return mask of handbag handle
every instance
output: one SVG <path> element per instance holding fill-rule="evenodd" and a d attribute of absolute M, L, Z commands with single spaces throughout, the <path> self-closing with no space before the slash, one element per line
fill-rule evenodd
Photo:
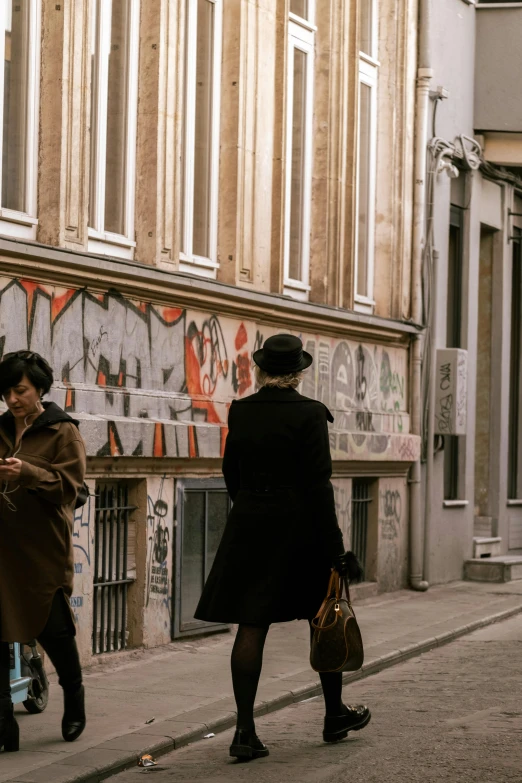
<path fill-rule="evenodd" d="M 346 593 L 346 599 L 351 608 L 352 607 L 349 588 L 349 583 L 347 577 L 343 577 L 341 578 L 338 574 L 338 577 L 340 584 L 339 598 L 343 597 L 342 596 L 343 588 L 344 585 L 345 595 Z"/>
<path fill-rule="evenodd" d="M 311 623 L 314 628 L 319 631 L 326 630 L 333 627 L 337 621 L 337 614 L 331 624 L 319 626 L 316 622 L 322 613 L 326 606 L 327 602 L 333 598 L 334 592 L 337 603 L 341 599 L 343 592 L 343 585 L 345 590 L 347 602 L 351 609 L 351 602 L 347 577 L 340 577 L 339 572 L 333 568 L 330 576 L 327 594 L 320 607 L 316 615 L 313 619 Z"/>

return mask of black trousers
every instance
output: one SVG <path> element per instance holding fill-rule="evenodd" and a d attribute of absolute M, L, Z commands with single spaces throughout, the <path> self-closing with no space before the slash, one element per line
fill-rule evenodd
<path fill-rule="evenodd" d="M 76 692 L 82 684 L 82 674 L 73 625 L 68 606 L 63 592 L 59 590 L 55 595 L 47 623 L 43 631 L 38 637 L 38 641 L 49 657 L 57 672 L 60 684 L 66 692 Z M 0 642 L 0 699 L 10 698 L 10 667 L 9 644 L 5 642 Z"/>

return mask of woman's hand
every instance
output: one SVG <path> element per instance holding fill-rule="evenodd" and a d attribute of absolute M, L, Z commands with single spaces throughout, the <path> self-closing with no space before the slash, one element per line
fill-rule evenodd
<path fill-rule="evenodd" d="M 16 458 L 12 457 L 0 462 L 0 481 L 13 482 L 19 480 L 22 466 L 22 461 Z"/>
<path fill-rule="evenodd" d="M 358 582 L 362 581 L 364 574 L 363 570 L 355 554 L 350 551 L 348 551 L 343 554 L 337 555 L 334 559 L 333 563 L 334 567 L 339 573 L 341 577 L 347 577 L 350 582 Z"/>

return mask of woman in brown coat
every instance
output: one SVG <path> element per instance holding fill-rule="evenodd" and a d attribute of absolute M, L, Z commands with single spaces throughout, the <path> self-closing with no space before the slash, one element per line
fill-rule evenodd
<path fill-rule="evenodd" d="M 73 584 L 72 518 L 76 500 L 83 483 L 86 464 L 85 448 L 76 423 L 54 403 L 42 403 L 42 398 L 51 388 L 53 375 L 49 364 L 38 354 L 25 350 L 6 355 L 0 365 L 0 394 L 9 409 L 0 418 L 0 747 L 7 751 L 19 750 L 19 731 L 13 712 L 10 687 L 9 642 L 24 642 L 36 637 L 55 666 L 64 693 L 63 739 L 73 742 L 85 728 L 84 692 L 73 619 L 69 602 Z"/>
<path fill-rule="evenodd" d="M 232 655 L 232 679 L 237 708 L 237 729 L 229 754 L 244 760 L 268 755 L 268 750 L 256 735 L 253 714 L 266 636 L 272 623 L 303 619 L 313 620 L 326 592 L 332 566 L 349 579 L 360 579 L 362 571 L 355 555 L 344 550 L 343 537 L 337 521 L 331 477 L 332 469 L 327 421 L 334 421 L 330 411 L 320 402 L 300 395 L 297 390 L 303 372 L 312 362 L 312 356 L 304 351 L 300 339 L 291 335 L 278 334 L 267 339 L 262 349 L 253 354 L 259 391 L 232 404 L 230 408 L 223 471 L 227 489 L 234 504 L 195 615 L 200 620 L 239 624 Z M 342 700 L 342 673 L 330 672 L 320 674 L 326 709 L 323 738 L 327 742 L 335 742 L 367 725 L 371 716 L 366 705 L 347 707 Z"/>

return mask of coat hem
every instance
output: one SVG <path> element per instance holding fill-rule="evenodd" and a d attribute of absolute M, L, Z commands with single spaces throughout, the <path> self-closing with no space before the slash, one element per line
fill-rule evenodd
<path fill-rule="evenodd" d="M 222 616 L 195 615 L 194 618 L 199 621 L 208 622 L 216 624 L 235 625 L 239 624 L 266 625 L 304 620 L 310 621 L 315 617 L 316 612 L 309 615 L 296 616 L 270 619 L 266 617 L 261 617 L 233 616 L 233 619 L 222 619 Z"/>

